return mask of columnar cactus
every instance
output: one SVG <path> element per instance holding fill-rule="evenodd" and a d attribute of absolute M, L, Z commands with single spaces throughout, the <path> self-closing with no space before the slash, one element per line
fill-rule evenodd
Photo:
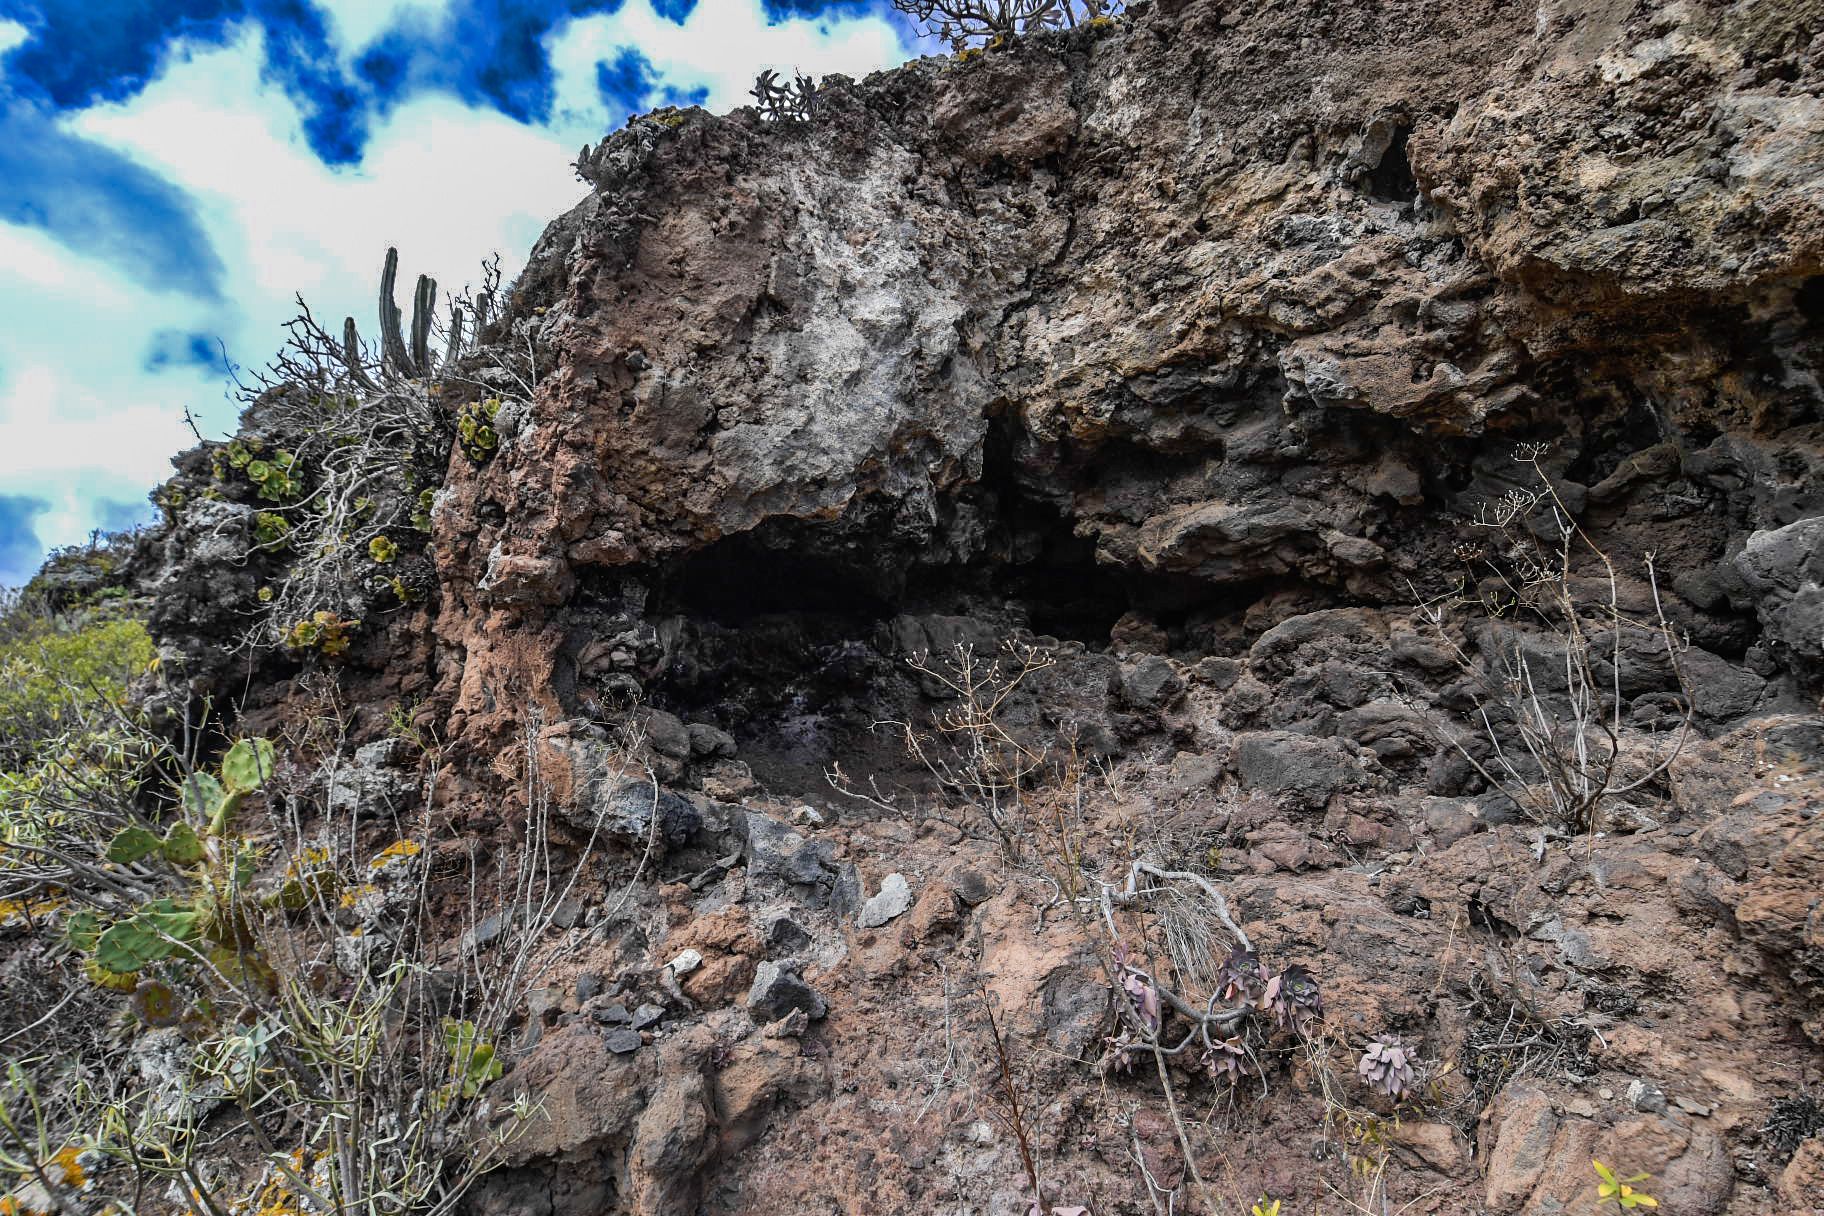
<path fill-rule="evenodd" d="M 421 274 L 414 289 L 409 342 L 404 319 L 395 297 L 398 261 L 397 247 L 389 247 L 383 266 L 378 301 L 382 370 L 409 378 L 430 377 L 438 368 L 429 345 L 437 299 L 437 281 Z M 352 317 L 344 322 L 342 355 L 352 377 L 364 387 L 375 387 L 364 369 L 357 326 Z M 462 348 L 464 326 L 460 308 L 453 313 L 446 366 Z M 481 313 L 476 333 L 485 322 L 486 306 L 485 300 L 477 305 Z"/>
<path fill-rule="evenodd" d="M 402 329 L 403 319 L 395 298 L 395 287 L 398 264 L 398 250 L 389 246 L 384 261 L 378 301 L 381 346 L 383 366 L 410 376 L 413 371 L 410 352 L 407 347 Z"/>
<path fill-rule="evenodd" d="M 343 360 L 350 378 L 363 388 L 372 389 L 376 386 L 367 374 L 361 351 L 358 330 L 354 318 L 348 316 L 345 320 L 343 331 Z"/>
<path fill-rule="evenodd" d="M 464 331 L 465 315 L 461 305 L 452 305 L 446 349 L 442 366 L 446 373 L 455 367 L 456 362 L 464 347 Z"/>
<path fill-rule="evenodd" d="M 429 340 L 436 303 L 436 281 L 420 274 L 415 289 L 412 314 L 410 355 L 413 363 L 411 375 L 429 376 L 434 369 Z"/>

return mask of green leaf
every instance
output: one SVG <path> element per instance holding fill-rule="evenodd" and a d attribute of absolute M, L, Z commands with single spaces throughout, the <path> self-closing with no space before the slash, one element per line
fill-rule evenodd
<path fill-rule="evenodd" d="M 75 949 L 85 954 L 92 953 L 96 947 L 96 942 L 104 927 L 99 915 L 91 909 L 82 909 L 73 913 L 68 919 L 66 926 L 66 936 Z"/>
<path fill-rule="evenodd" d="M 274 771 L 275 755 L 272 743 L 265 738 L 247 738 L 239 741 L 229 751 L 222 761 L 222 779 L 228 790 L 234 793 L 248 793 L 261 787 Z"/>
<path fill-rule="evenodd" d="M 169 956 L 174 945 L 161 937 L 146 922 L 134 917 L 117 923 L 102 933 L 97 941 L 94 960 L 105 971 L 119 975 L 133 974 L 146 966 Z"/>
<path fill-rule="evenodd" d="M 142 921 L 152 930 L 181 942 L 187 942 L 198 936 L 207 918 L 206 911 L 172 898 L 167 897 L 155 900 L 141 907 L 133 919 Z"/>
<path fill-rule="evenodd" d="M 444 1024 L 446 1045 L 454 1060 L 459 1077 L 461 1095 L 465 1098 L 474 1098 L 489 1084 L 503 1075 L 504 1069 L 492 1045 L 481 1038 L 473 1021 L 446 1019 Z"/>
<path fill-rule="evenodd" d="M 120 864 L 129 864 L 140 860 L 160 848 L 160 839 L 155 833 L 143 827 L 129 826 L 116 834 L 109 844 L 105 855 L 108 861 Z"/>
<path fill-rule="evenodd" d="M 199 771 L 187 777 L 180 788 L 180 801 L 185 812 L 193 818 L 206 822 L 214 813 L 225 796 L 221 783 L 211 774 Z"/>
<path fill-rule="evenodd" d="M 205 859 L 206 852 L 195 831 L 188 822 L 180 821 L 170 827 L 159 851 L 166 861 L 179 867 L 194 865 Z"/>

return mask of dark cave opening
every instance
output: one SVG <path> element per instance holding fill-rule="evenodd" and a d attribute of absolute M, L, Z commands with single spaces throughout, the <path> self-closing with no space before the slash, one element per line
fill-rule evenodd
<path fill-rule="evenodd" d="M 1407 149 L 1409 130 L 1402 126 L 1393 135 L 1391 141 L 1374 169 L 1368 174 L 1366 184 L 1368 194 L 1377 200 L 1402 203 L 1410 203 L 1417 199 L 1419 192 L 1416 178 L 1411 167 Z"/>
<path fill-rule="evenodd" d="M 1814 275 L 1806 278 L 1799 286 L 1794 294 L 1794 302 L 1798 312 L 1812 326 L 1824 328 L 1824 275 Z"/>
<path fill-rule="evenodd" d="M 834 558 L 770 543 L 761 535 L 750 533 L 731 537 L 710 546 L 679 563 L 660 581 L 658 610 L 736 628 L 764 617 L 797 614 L 871 620 L 883 619 L 892 613 L 891 599 L 879 585 L 873 571 Z"/>
<path fill-rule="evenodd" d="M 877 729 L 882 721 L 923 720 L 931 705 L 908 661 L 917 648 L 939 653 L 961 639 L 990 654 L 1005 640 L 1028 635 L 1102 652 L 1122 615 L 1138 610 L 1180 627 L 1208 601 L 1167 580 L 1125 574 L 1097 561 L 1093 540 L 1079 537 L 1061 511 L 1014 491 L 1009 477 L 987 479 L 939 507 L 946 522 L 921 543 L 882 544 L 878 522 L 862 516 L 827 522 L 775 520 L 713 544 L 654 574 L 647 618 L 674 622 L 667 663 L 645 689 L 651 703 L 689 722 L 708 722 L 734 735 L 742 759 L 767 790 L 821 802 L 828 793 L 823 771 L 836 759 L 904 789 L 916 787 L 922 775 L 908 765 L 900 737 Z M 972 560 L 957 562 L 946 538 L 975 528 Z"/>

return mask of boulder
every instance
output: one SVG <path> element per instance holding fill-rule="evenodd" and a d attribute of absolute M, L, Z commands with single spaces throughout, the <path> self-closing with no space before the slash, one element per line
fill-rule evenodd
<path fill-rule="evenodd" d="M 1279 731 L 1246 733 L 1236 736 L 1232 763 L 1244 787 L 1282 798 L 1291 805 L 1305 809 L 1319 809 L 1337 792 L 1363 784 L 1362 766 L 1352 746 L 1340 740 Z"/>

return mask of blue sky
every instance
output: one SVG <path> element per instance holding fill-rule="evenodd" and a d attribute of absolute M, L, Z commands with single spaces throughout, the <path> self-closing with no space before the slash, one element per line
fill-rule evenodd
<path fill-rule="evenodd" d="M 216 435 L 234 421 L 221 356 L 255 367 L 271 356 L 298 292 L 332 325 L 351 314 L 371 333 L 374 291 L 385 247 L 400 247 L 402 282 L 426 272 L 456 289 L 495 251 L 511 276 L 545 223 L 583 195 L 568 166 L 578 147 L 655 105 L 696 103 L 721 113 L 741 104 L 761 68 L 861 75 L 917 53 L 909 31 L 883 0 L 487 0 L 0 0 L 0 586 L 27 578 L 45 549 L 150 517 L 145 494 L 169 472 L 169 457 L 187 445 L 186 406 Z"/>

